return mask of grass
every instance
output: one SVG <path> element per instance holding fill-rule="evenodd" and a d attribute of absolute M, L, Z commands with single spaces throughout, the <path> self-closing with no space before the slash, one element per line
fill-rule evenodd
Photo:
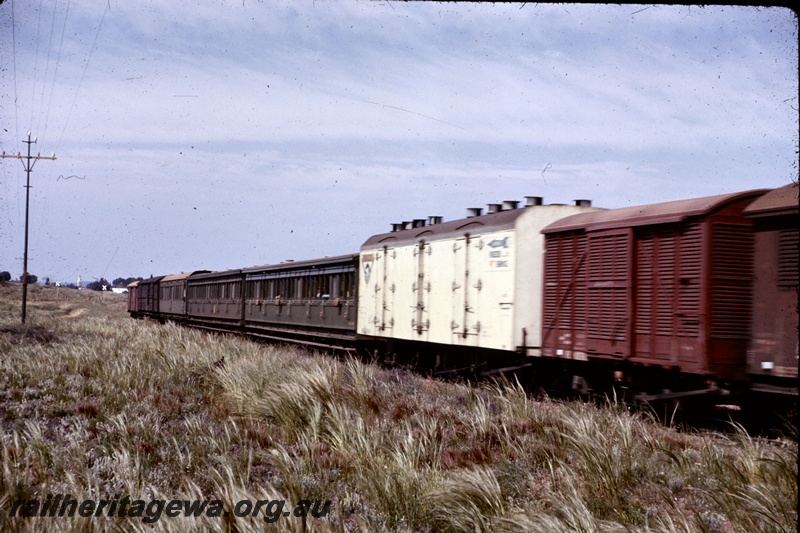
<path fill-rule="evenodd" d="M 337 359 L 290 347 L 264 345 L 233 336 L 217 336 L 175 326 L 132 320 L 124 313 L 124 297 L 61 289 L 57 300 L 53 288 L 34 287 L 29 300 L 28 327 L 19 327 L 19 288 L 0 285 L 0 531 L 117 531 L 519 531 L 797 531 L 797 442 L 785 439 L 767 441 L 750 437 L 740 426 L 726 434 L 677 431 L 612 403 L 604 408 L 578 402 L 534 401 L 514 382 L 470 386 L 426 379 L 399 369 L 385 369 L 350 358 Z M 286 499 L 291 508 L 303 500 L 332 500 L 328 517 L 282 517 L 274 523 L 251 517 L 162 518 L 151 525 L 136 518 L 31 518 L 7 516 L 13 502 L 58 493 L 95 499 L 124 495 L 144 499 L 219 499 L 229 512 L 238 501 Z"/>

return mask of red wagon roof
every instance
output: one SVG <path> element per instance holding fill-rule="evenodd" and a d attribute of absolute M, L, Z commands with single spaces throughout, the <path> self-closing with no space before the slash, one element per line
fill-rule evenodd
<path fill-rule="evenodd" d="M 751 217 L 772 216 L 779 215 L 794 214 L 798 214 L 798 184 L 794 183 L 773 190 L 765 194 L 753 202 L 744 210 L 744 214 Z"/>
<path fill-rule="evenodd" d="M 597 231 L 598 230 L 680 222 L 689 217 L 706 215 L 730 203 L 749 197 L 756 197 L 764 194 L 767 189 L 760 189 L 722 195 L 622 208 L 591 212 L 569 216 L 559 220 L 544 228 L 541 233 L 550 233 L 580 229 Z"/>

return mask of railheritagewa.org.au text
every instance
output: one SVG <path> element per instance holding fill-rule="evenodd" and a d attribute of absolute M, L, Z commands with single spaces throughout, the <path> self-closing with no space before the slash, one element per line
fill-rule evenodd
<path fill-rule="evenodd" d="M 320 518 L 328 515 L 331 505 L 331 500 L 300 500 L 295 505 L 287 504 L 286 500 L 241 500 L 227 508 L 222 500 L 208 499 L 185 500 L 181 499 L 134 499 L 127 495 L 106 499 L 79 499 L 69 494 L 49 494 L 43 499 L 23 499 L 12 502 L 8 512 L 10 517 L 32 518 L 37 517 L 57 518 L 70 517 L 111 517 L 140 519 L 146 523 L 154 523 L 164 518 L 193 517 L 220 517 L 233 515 L 237 517 L 262 517 L 265 522 L 273 523 L 282 518 L 304 518 L 309 517 Z"/>

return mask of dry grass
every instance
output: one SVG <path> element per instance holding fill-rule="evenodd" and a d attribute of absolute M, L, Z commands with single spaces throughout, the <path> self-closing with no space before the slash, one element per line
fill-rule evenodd
<path fill-rule="evenodd" d="M 232 336 L 214 336 L 178 327 L 131 320 L 124 314 L 124 298 L 63 291 L 54 301 L 52 289 L 40 288 L 29 307 L 29 328 L 19 329 L 14 289 L 0 288 L 0 531 L 75 530 L 372 531 L 795 531 L 797 518 L 797 442 L 752 439 L 742 430 L 726 435 L 680 433 L 613 405 L 601 409 L 588 404 L 530 400 L 517 384 L 503 383 L 477 387 L 424 379 L 404 371 L 383 369 L 352 359 L 340 360 L 286 347 L 266 346 Z M 119 518 L 27 518 L 6 516 L 13 501 L 60 493 L 96 498 L 127 494 L 134 498 L 221 499 L 228 510 L 241 499 L 333 500 L 326 518 L 284 518 L 271 525 L 258 518 L 163 518 L 154 524 Z"/>

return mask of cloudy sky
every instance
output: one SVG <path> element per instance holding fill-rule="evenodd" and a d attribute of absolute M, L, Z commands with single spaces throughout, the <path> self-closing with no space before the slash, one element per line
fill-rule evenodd
<path fill-rule="evenodd" d="M 25 152 L 27 131 L 38 139 L 32 150 L 58 159 L 37 161 L 32 174 L 29 272 L 55 281 L 156 275 L 205 268 L 214 270 L 355 252 L 370 235 L 390 230 L 390 223 L 435 215 L 462 219 L 466 208 L 539 194 L 550 204 L 590 197 L 596 206 L 613 208 L 787 184 L 798 177 L 798 39 L 795 13 L 785 8 L 698 6 L 326 1 L 183 1 L 5 0 L 0 7 L 0 148 L 8 153 Z M 1 159 L 0 166 L 0 268 L 21 275 L 25 210 L 25 172 L 19 160 Z"/>

